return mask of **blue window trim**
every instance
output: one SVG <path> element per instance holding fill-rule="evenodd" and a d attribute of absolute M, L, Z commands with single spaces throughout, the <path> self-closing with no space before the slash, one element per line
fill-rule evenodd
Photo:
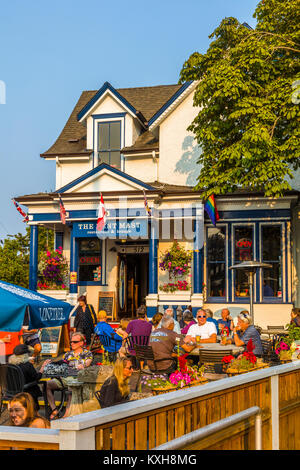
<path fill-rule="evenodd" d="M 111 159 L 111 152 L 119 152 L 120 154 L 120 169 L 121 167 L 121 158 L 122 138 L 122 120 L 113 120 L 111 121 L 103 121 L 97 122 L 97 149 L 95 149 L 98 155 L 98 162 L 99 160 L 99 154 L 102 153 L 108 153 L 109 155 L 109 165 L 110 167 Z M 120 147 L 119 149 L 115 149 L 103 150 L 99 150 L 99 129 L 100 125 L 105 124 L 110 124 L 112 123 L 119 123 L 120 125 Z M 109 131 L 109 147 L 110 145 L 110 129 Z"/>
<path fill-rule="evenodd" d="M 278 304 L 289 303 L 288 260 L 288 244 L 287 235 L 288 225 L 287 221 L 275 219 L 271 220 L 271 224 L 281 227 L 281 248 L 283 255 L 281 263 L 282 269 L 282 275 L 285 273 L 285 283 L 282 277 L 282 297 L 266 297 L 260 296 L 260 286 L 262 282 L 262 270 L 258 270 L 255 281 L 256 288 L 254 292 L 254 304 Z M 254 229 L 253 240 L 255 243 L 253 250 L 253 257 L 257 260 L 262 260 L 262 243 L 261 228 L 265 225 L 270 225 L 270 221 L 265 220 L 261 221 L 255 221 L 243 222 L 236 219 L 231 221 L 225 220 L 217 224 L 216 228 L 223 226 L 227 226 L 226 251 L 227 254 L 226 265 L 231 266 L 234 262 L 234 254 L 232 250 L 234 246 L 233 234 L 235 226 L 246 226 L 250 224 Z M 238 304 L 249 303 L 249 297 L 232 297 L 232 288 L 234 292 L 235 274 L 228 268 L 228 294 L 224 297 L 213 297 L 207 296 L 207 303 L 219 303 Z M 207 273 L 207 267 L 208 263 L 207 254 L 207 246 L 206 244 L 205 268 Z M 213 226 L 205 223 L 205 232 L 207 241 L 207 229 Z M 206 281 L 208 284 L 208 279 L 206 273 Z"/>
<path fill-rule="evenodd" d="M 100 239 L 100 256 L 101 276 L 101 281 L 80 281 L 80 265 L 79 261 L 80 253 L 80 241 L 84 240 L 85 241 L 89 239 L 89 238 L 85 237 L 84 238 L 76 237 L 77 249 L 77 265 L 78 285 L 86 286 L 93 285 L 106 285 L 102 283 L 104 278 L 103 273 L 103 252 L 102 254 L 103 248 L 103 242 L 102 244 Z M 93 239 L 94 241 L 94 237 L 90 237 Z"/>

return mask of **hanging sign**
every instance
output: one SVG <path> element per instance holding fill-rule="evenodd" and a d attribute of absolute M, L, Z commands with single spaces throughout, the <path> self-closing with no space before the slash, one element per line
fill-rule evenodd
<path fill-rule="evenodd" d="M 102 231 L 98 232 L 96 227 L 97 223 L 95 222 L 73 222 L 73 235 L 76 237 L 88 237 L 109 238 L 117 239 L 118 238 L 135 238 L 133 239 L 142 238 L 148 239 L 148 223 L 147 219 L 115 219 L 107 221 Z"/>

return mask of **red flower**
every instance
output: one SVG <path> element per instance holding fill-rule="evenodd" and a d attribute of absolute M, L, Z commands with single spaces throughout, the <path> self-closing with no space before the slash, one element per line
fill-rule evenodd
<path fill-rule="evenodd" d="M 226 356 L 225 355 L 222 359 L 222 362 L 225 364 L 229 364 L 234 358 L 234 356 L 230 355 Z"/>

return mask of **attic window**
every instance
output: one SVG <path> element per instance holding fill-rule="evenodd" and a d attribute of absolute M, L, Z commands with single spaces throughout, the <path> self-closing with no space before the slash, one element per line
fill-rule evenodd
<path fill-rule="evenodd" d="M 120 155 L 121 143 L 121 121 L 113 121 L 111 122 L 103 122 L 98 124 L 98 149 L 100 162 L 106 163 L 116 168 L 121 169 L 121 159 Z"/>

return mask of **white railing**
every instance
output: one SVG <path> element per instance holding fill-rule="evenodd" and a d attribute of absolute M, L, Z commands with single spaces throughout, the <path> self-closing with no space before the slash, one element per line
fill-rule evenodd
<path fill-rule="evenodd" d="M 262 450 L 262 429 L 261 408 L 254 406 L 231 416 L 218 421 L 194 431 L 156 447 L 152 450 L 177 450 L 193 444 L 207 437 L 247 419 L 253 416 L 256 416 L 255 423 L 255 450 Z"/>
<path fill-rule="evenodd" d="M 269 377 L 271 381 L 271 409 L 272 431 L 272 450 L 279 450 L 279 392 L 278 387 L 280 375 L 300 370 L 300 360 L 290 363 L 239 375 L 234 377 L 226 378 L 203 385 L 131 402 L 103 409 L 85 413 L 64 419 L 52 421 L 50 430 L 40 429 L 8 427 L 0 426 L 0 440 L 18 440 L 28 441 L 34 438 L 33 442 L 58 442 L 61 450 L 71 449 L 84 450 L 95 450 L 95 427 L 137 415 L 196 398 L 261 380 Z"/>

